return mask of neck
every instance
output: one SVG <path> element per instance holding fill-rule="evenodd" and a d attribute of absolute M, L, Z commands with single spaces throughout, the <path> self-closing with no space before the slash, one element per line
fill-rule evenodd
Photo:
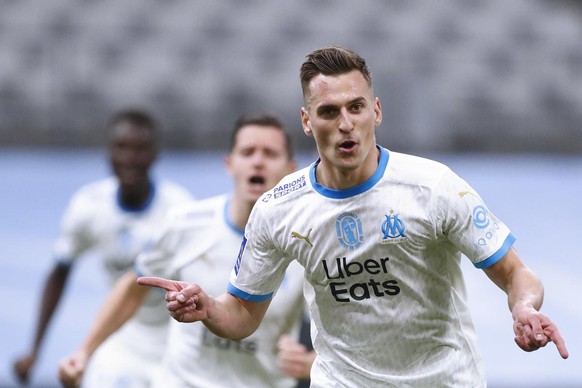
<path fill-rule="evenodd" d="M 151 194 L 152 187 L 149 181 L 145 181 L 135 185 L 129 186 L 120 186 L 120 200 L 123 206 L 130 208 L 138 208 L 146 204 Z"/>
<path fill-rule="evenodd" d="M 316 169 L 316 178 L 318 183 L 330 189 L 339 190 L 347 189 L 361 184 L 368 180 L 375 172 L 378 166 L 380 158 L 380 151 L 374 146 L 374 150 L 369 154 L 361 165 L 353 169 L 344 168 L 344 169 L 334 166 L 326 160 L 322 158 Z"/>
<path fill-rule="evenodd" d="M 231 201 L 230 205 L 229 212 L 230 221 L 237 227 L 244 230 L 252 209 L 254 205 L 254 202 L 245 201 L 240 199 L 237 195 L 233 193 L 231 197 Z"/>

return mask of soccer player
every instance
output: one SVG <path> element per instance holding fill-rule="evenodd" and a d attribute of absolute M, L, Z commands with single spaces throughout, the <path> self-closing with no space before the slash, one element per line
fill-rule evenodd
<path fill-rule="evenodd" d="M 256 203 L 245 229 L 245 238 L 226 293 L 214 298 L 198 284 L 187 285 L 162 279 L 138 278 L 139 283 L 165 288 L 168 311 L 180 322 L 202 321 L 215 334 L 228 338 L 245 338 L 259 325 L 290 263 L 297 260 L 305 269 L 307 300 L 311 311 L 313 342 L 317 355 L 311 371 L 311 386 L 362 386 L 484 387 L 486 380 L 470 314 L 460 264 L 461 252 L 507 294 L 517 346 L 526 351 L 533 351 L 552 341 L 563 358 L 568 358 L 568 351 L 556 325 L 540 311 L 543 294 L 542 284 L 536 275 L 524 265 L 513 246 L 515 239 L 508 228 L 488 209 L 476 191 L 447 167 L 437 162 L 391 151 L 376 144 L 375 131 L 382 121 L 381 103 L 373 94 L 372 78 L 365 60 L 352 51 L 339 47 L 328 47 L 310 52 L 300 71 L 305 106 L 300 111 L 305 134 L 314 138 L 320 157 L 315 163 L 286 177 Z"/>
<path fill-rule="evenodd" d="M 124 324 L 150 292 L 150 288 L 137 285 L 138 274 L 167 277 L 203 284 L 209 292 L 220 294 L 228 280 L 243 237 L 244 228 L 252 208 L 257 199 L 285 175 L 295 170 L 291 144 L 281 122 L 272 115 L 240 117 L 236 123 L 231 138 L 230 149 L 225 161 L 227 169 L 235 184 L 232 193 L 182 205 L 171 210 L 163 228 L 153 247 L 140 255 L 136 263 L 136 271 L 128 273 L 119 281 L 100 311 L 98 317 L 85 341 L 77 351 L 60 364 L 59 374 L 64 386 L 77 386 L 81 381 L 85 364 L 102 341 Z M 297 264 L 288 267 L 278 293 L 274 298 L 272 306 L 255 334 L 241 341 L 227 340 L 214 335 L 203 324 L 183 325 L 172 321 L 167 348 L 159 347 L 157 351 L 164 354 L 161 368 L 153 378 L 152 387 L 215 387 L 234 386 L 257 387 L 294 387 L 298 381 L 282 374 L 277 367 L 277 344 L 282 335 L 289 335 L 292 339 L 287 339 L 280 345 L 286 349 L 293 349 L 297 342 L 301 322 L 305 312 L 305 301 L 303 295 L 303 268 Z M 298 359 L 309 360 L 309 368 L 314 357 L 311 352 Z M 139 340 L 150 347 L 149 338 L 144 337 Z M 292 358 L 292 350 L 286 350 L 286 358 Z M 165 310 L 159 317 L 170 320 Z M 157 296 L 163 303 L 163 293 Z M 310 377 L 308 373 L 296 377 Z"/>
<path fill-rule="evenodd" d="M 14 370 L 19 380 L 24 383 L 28 381 L 32 369 L 38 357 L 47 327 L 61 298 L 73 265 L 89 252 L 94 252 L 100 256 L 111 286 L 124 273 L 131 269 L 137 256 L 144 248 L 164 218 L 169 207 L 191 200 L 191 194 L 184 188 L 170 181 L 155 182 L 150 172 L 158 154 L 159 132 L 158 124 L 150 114 L 141 110 L 127 109 L 119 112 L 112 117 L 108 125 L 108 148 L 109 160 L 114 176 L 88 184 L 74 194 L 63 216 L 61 231 L 54 250 L 56 261 L 45 283 L 33 345 L 28 353 L 14 362 Z M 104 348 L 102 356 L 95 358 L 95 379 L 120 379 L 125 375 L 137 380 L 147 376 L 147 362 L 157 362 L 158 354 L 140 347 L 146 334 L 151 342 L 165 344 L 167 321 L 160 316 L 161 312 L 167 313 L 164 304 L 153 298 L 143 306 L 130 325 Z M 117 358 L 122 358 L 127 366 L 120 372 Z"/>

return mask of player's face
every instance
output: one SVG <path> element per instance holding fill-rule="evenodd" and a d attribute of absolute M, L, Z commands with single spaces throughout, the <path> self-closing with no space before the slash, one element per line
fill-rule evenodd
<path fill-rule="evenodd" d="M 235 195 L 239 198 L 253 203 L 266 191 L 273 187 L 281 179 L 295 169 L 295 164 L 289 157 L 286 146 L 286 138 L 282 131 L 274 127 L 252 125 L 248 125 L 243 127 L 238 131 L 233 149 L 226 159 L 227 169 L 235 182 Z"/>
<path fill-rule="evenodd" d="M 379 100 L 373 97 L 371 88 L 360 71 L 353 71 L 342 75 L 330 76 L 319 74 L 310 81 L 306 99 L 307 106 L 301 109 L 302 122 L 305 134 L 314 137 L 321 160 L 318 170 L 318 180 L 320 176 L 324 177 L 322 184 L 343 188 L 339 177 L 350 177 L 348 186 L 361 183 L 375 172 L 377 164 L 375 129 L 381 122 L 381 108 Z M 330 181 L 329 177 L 336 177 Z"/>
<path fill-rule="evenodd" d="M 109 146 L 109 151 L 110 159 L 114 174 L 117 176 L 122 189 L 143 188 L 149 181 L 149 170 L 156 157 L 156 149 L 155 136 L 152 130 L 149 128 L 137 125 L 127 121 L 123 121 L 116 124 L 111 130 Z"/>

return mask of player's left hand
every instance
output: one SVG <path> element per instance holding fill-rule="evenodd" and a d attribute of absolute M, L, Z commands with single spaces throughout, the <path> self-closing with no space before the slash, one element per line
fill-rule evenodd
<path fill-rule="evenodd" d="M 523 308 L 518 311 L 514 311 L 514 322 L 513 327 L 515 335 L 515 341 L 518 346 L 525 351 L 530 352 L 545 346 L 549 342 L 553 342 L 556 346 L 561 357 L 565 359 L 568 358 L 569 354 L 566 347 L 565 342 L 561 336 L 557 327 L 547 316 L 532 308 Z"/>

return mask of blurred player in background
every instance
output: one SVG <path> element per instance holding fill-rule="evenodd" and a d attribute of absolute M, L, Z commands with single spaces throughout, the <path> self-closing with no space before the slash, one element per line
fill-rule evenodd
<path fill-rule="evenodd" d="M 84 386 L 83 373 L 87 361 L 104 340 L 127 321 L 151 292 L 149 287 L 139 286 L 136 281 L 139 274 L 199 282 L 216 294 L 223 292 L 239 250 L 244 228 L 254 203 L 267 190 L 271 188 L 285 175 L 296 169 L 290 140 L 279 120 L 271 114 L 240 118 L 235 125 L 225 165 L 234 182 L 233 192 L 173 208 L 154 246 L 139 256 L 136 265 L 136 272 L 129 272 L 119 281 L 102 307 L 90 332 L 79 349 L 60 364 L 59 375 L 64 385 L 70 387 Z M 279 362 L 281 370 L 294 377 L 308 378 L 314 352 L 303 352 L 303 344 L 298 344 L 299 328 L 305 313 L 303 293 L 303 270 L 298 264 L 288 268 L 283 282 L 269 312 L 255 334 L 242 341 L 227 340 L 216 336 L 203 325 L 184 325 L 172 321 L 167 348 L 155 348 L 163 357 L 162 367 L 153 380 L 153 387 L 222 387 L 233 386 L 256 387 L 294 387 L 297 381 L 282 374 L 277 365 L 277 342 L 283 357 Z M 148 337 L 142 337 L 141 343 L 150 346 Z M 165 310 L 160 318 L 169 318 Z M 157 294 L 158 298 L 163 302 L 163 295 Z"/>
<path fill-rule="evenodd" d="M 515 239 L 508 228 L 488 210 L 480 196 L 464 181 L 447 167 L 434 161 L 390 151 L 376 144 L 375 131 L 382 121 L 381 103 L 374 95 L 371 75 L 364 59 L 352 51 L 337 47 L 329 47 L 309 53 L 300 71 L 305 106 L 301 110 L 304 133 L 314 138 L 320 158 L 309 167 L 287 176 L 257 201 L 247 224 L 240 254 L 231 277 L 228 292 L 216 297 L 204 291 L 204 284 L 187 284 L 155 278 L 139 278 L 138 283 L 166 288 L 169 313 L 180 322 L 202 321 L 211 331 L 223 337 L 241 339 L 251 334 L 261 322 L 277 289 L 283 285 L 286 267 L 297 260 L 305 268 L 307 300 L 311 311 L 313 342 L 317 355 L 311 371 L 311 382 L 314 387 L 346 386 L 369 387 L 389 386 L 458 387 L 485 387 L 486 380 L 471 318 L 460 263 L 462 253 L 507 294 L 517 346 L 526 351 L 533 351 L 553 341 L 563 359 L 568 357 L 568 351 L 556 325 L 540 311 L 544 289 L 537 276 L 523 264 L 513 246 Z"/>
<path fill-rule="evenodd" d="M 137 256 L 151 241 L 153 233 L 159 229 L 169 207 L 191 200 L 191 196 L 185 188 L 169 181 L 155 182 L 150 173 L 158 154 L 160 131 L 158 124 L 149 113 L 134 108 L 119 112 L 111 118 L 108 127 L 108 156 L 114 176 L 88 184 L 77 191 L 70 201 L 63 217 L 60 235 L 55 245 L 54 255 L 56 260 L 44 286 L 33 345 L 29 352 L 15 361 L 14 370 L 20 382 L 25 383 L 29 380 L 32 369 L 38 357 L 47 328 L 62 296 L 73 265 L 90 251 L 98 254 L 102 260 L 110 285 L 114 284 L 121 275 L 131 269 Z M 147 362 L 157 363 L 159 355 L 139 346 L 145 337 L 161 346 L 165 344 L 167 321 L 160 314 L 166 311 L 158 298 L 151 298 L 142 308 L 125 330 L 103 348 L 102 357 L 95 357 L 95 379 L 118 380 L 126 378 L 147 380 Z M 112 353 L 124 359 L 125 366 L 122 373 L 110 357 Z"/>

